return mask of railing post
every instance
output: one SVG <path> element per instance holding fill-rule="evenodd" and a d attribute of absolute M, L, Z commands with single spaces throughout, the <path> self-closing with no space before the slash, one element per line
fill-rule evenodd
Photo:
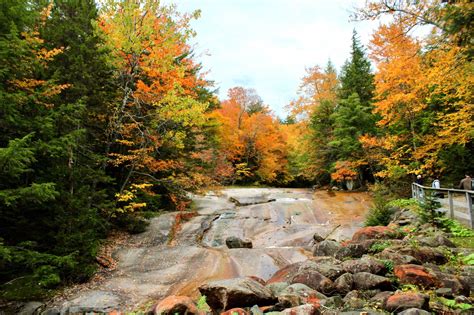
<path fill-rule="evenodd" d="M 453 193 L 450 191 L 448 191 L 449 210 L 449 217 L 452 219 L 454 219 L 454 212 L 453 197 Z"/>
<path fill-rule="evenodd" d="M 466 192 L 467 209 L 470 219 L 470 225 L 471 229 L 474 228 L 474 215 L 472 207 L 472 201 L 471 194 L 468 192 Z"/>

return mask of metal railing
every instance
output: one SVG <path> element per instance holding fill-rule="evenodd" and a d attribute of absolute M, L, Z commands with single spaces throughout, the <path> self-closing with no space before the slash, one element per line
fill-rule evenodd
<path fill-rule="evenodd" d="M 441 208 L 437 211 L 446 212 L 451 219 L 455 219 L 471 228 L 474 228 L 474 220 L 473 205 L 474 191 L 472 190 L 451 189 L 445 188 L 438 188 L 423 186 L 416 183 L 412 183 L 412 197 L 418 200 L 424 200 L 427 192 L 430 192 L 441 204 Z M 443 197 L 447 194 L 447 198 Z"/>

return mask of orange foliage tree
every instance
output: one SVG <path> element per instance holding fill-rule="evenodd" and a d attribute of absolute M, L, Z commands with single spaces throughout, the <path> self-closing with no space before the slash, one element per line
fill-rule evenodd
<path fill-rule="evenodd" d="M 162 194 L 180 210 L 185 206 L 183 199 L 186 190 L 192 190 L 207 181 L 200 166 L 208 157 L 204 152 L 206 148 L 206 135 L 203 131 L 208 120 L 205 114 L 210 100 L 201 100 L 199 92 L 206 88 L 207 82 L 198 74 L 199 66 L 193 61 L 187 41 L 193 34 L 188 22 L 198 14 L 181 16 L 171 7 L 162 6 L 158 0 L 125 1 L 109 0 L 104 3 L 98 24 L 111 55 L 111 61 L 116 68 L 116 77 L 120 81 L 121 95 L 110 109 L 109 139 L 107 153 L 120 181 L 117 199 L 123 206 L 120 210 L 132 210 L 146 206 L 146 202 L 138 202 L 136 196 Z"/>
<path fill-rule="evenodd" d="M 286 140 L 278 121 L 271 113 L 254 91 L 238 87 L 229 90 L 228 99 L 222 102 L 221 107 L 210 115 L 219 122 L 218 134 L 221 155 L 216 166 L 218 174 L 225 174 L 227 178 L 221 178 L 222 182 L 243 182 L 256 181 L 270 183 L 276 183 L 285 181 L 286 175 Z"/>
<path fill-rule="evenodd" d="M 369 0 L 367 5 L 356 13 L 356 18 L 367 19 L 374 19 L 384 15 L 390 15 L 395 19 L 390 25 L 381 27 L 372 40 L 372 57 L 376 62 L 379 71 L 376 76 L 376 110 L 383 117 L 379 123 L 384 135 L 378 139 L 367 137 L 361 140 L 365 148 L 379 157 L 380 170 L 379 175 L 386 178 L 421 172 L 438 176 L 443 173 L 457 177 L 472 170 L 472 164 L 469 157 L 474 147 L 473 139 L 474 121 L 473 95 L 472 40 L 472 11 L 474 4 L 468 0 L 443 2 L 427 0 L 413 2 L 396 0 Z M 418 42 L 406 34 L 419 25 L 432 25 L 432 32 L 423 41 Z"/>

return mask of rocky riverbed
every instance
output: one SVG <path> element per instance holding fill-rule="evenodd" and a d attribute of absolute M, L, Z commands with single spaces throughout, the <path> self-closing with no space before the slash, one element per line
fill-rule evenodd
<path fill-rule="evenodd" d="M 118 263 L 115 270 L 106 274 L 104 278 L 74 289 L 45 305 L 29 304 L 30 309 L 37 308 L 36 314 L 65 314 L 90 312 L 119 313 L 140 310 L 154 314 L 359 314 L 363 311 L 367 314 L 473 314 L 471 293 L 474 288 L 474 266 L 465 260 L 473 249 L 457 248 L 450 240 L 450 235 L 429 224 L 423 223 L 410 209 L 396 208 L 390 226 L 362 227 L 363 216 L 372 202 L 366 193 L 354 193 L 313 191 L 301 189 L 226 189 L 217 193 L 193 197 L 196 215 L 187 219 L 177 229 L 175 213 L 169 213 L 153 219 L 147 231 L 134 237 L 115 251 L 114 256 Z"/>
<path fill-rule="evenodd" d="M 226 189 L 193 198 L 197 215 L 184 222 L 174 236 L 170 234 L 175 221 L 176 213 L 168 213 L 152 219 L 146 232 L 132 237 L 112 254 L 117 262 L 116 269 L 97 280 L 69 290 L 49 303 L 49 314 L 83 312 L 131 311 L 151 305 L 169 295 L 185 295 L 195 298 L 199 296 L 198 287 L 207 281 L 253 276 L 268 280 L 277 270 L 290 264 L 306 261 L 312 255 L 313 237 L 314 233 L 337 240 L 348 239 L 362 224 L 364 214 L 371 203 L 368 193 L 353 193 L 318 191 L 314 192 L 308 189 L 241 188 L 237 189 Z M 224 242 L 230 236 L 251 240 L 252 248 L 228 248 Z"/>

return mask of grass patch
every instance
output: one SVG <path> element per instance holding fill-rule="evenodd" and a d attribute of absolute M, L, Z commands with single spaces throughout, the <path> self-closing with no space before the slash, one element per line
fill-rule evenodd
<path fill-rule="evenodd" d="M 464 248 L 469 248 L 474 249 L 474 236 L 470 236 L 472 237 L 451 237 L 450 239 L 457 247 Z"/>

